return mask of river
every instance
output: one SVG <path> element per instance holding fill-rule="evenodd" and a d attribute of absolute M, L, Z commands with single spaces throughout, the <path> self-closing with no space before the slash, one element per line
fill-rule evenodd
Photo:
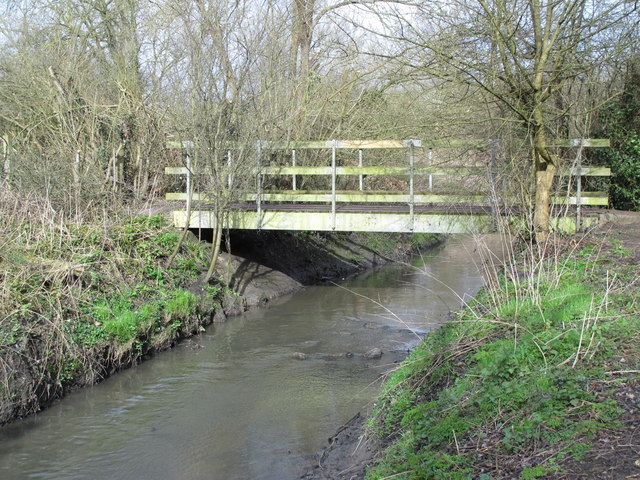
<path fill-rule="evenodd" d="M 483 281 L 473 240 L 460 235 L 414 261 L 412 266 L 393 265 L 332 284 L 313 286 L 222 324 L 211 325 L 207 331 L 148 361 L 118 374 L 93 387 L 73 393 L 44 412 L 0 429 L 0 480 L 43 479 L 266 480 L 296 479 L 337 428 L 377 397 L 381 374 L 394 367 L 425 333 L 443 323 L 448 312 L 477 291 Z M 364 359 L 363 354 L 375 346 L 385 351 L 381 359 Z M 295 351 L 308 355 L 306 360 L 293 359 Z"/>

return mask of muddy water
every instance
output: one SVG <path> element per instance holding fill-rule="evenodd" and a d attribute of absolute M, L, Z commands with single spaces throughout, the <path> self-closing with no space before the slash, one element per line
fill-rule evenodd
<path fill-rule="evenodd" d="M 448 311 L 461 305 L 461 298 L 473 294 L 483 282 L 477 266 L 478 256 L 470 239 L 459 237 L 414 262 L 414 267 L 392 266 L 332 285 L 315 286 L 221 325 L 212 326 L 206 333 L 96 386 L 77 393 L 36 416 L 0 429 L 0 479 L 116 479 L 193 480 L 295 479 L 341 423 L 349 419 L 377 395 L 380 374 L 395 365 L 423 334 L 443 322 Z M 367 360 L 362 354 L 375 346 L 386 352 L 380 360 Z M 303 361 L 291 358 L 294 352 L 303 352 L 309 357 Z"/>

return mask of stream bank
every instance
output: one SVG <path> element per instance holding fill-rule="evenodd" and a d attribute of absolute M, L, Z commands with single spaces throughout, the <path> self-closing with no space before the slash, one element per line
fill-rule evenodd
<path fill-rule="evenodd" d="M 258 234 L 254 239 L 234 240 L 233 245 L 242 248 L 243 241 L 260 246 L 260 257 L 267 265 L 258 264 L 250 258 L 222 253 L 214 282 L 203 286 L 198 279 L 206 269 L 210 246 L 193 236 L 183 246 L 173 265 L 164 264 L 178 240 L 177 233 L 162 216 L 128 216 L 99 223 L 67 225 L 53 249 L 47 240 L 22 249 L 19 244 L 6 249 L 0 267 L 0 279 L 4 284 L 2 302 L 8 315 L 0 324 L 0 425 L 39 411 L 74 390 L 101 381 L 119 371 L 139 363 L 159 351 L 171 348 L 180 340 L 203 331 L 205 326 L 213 322 L 223 322 L 228 316 L 240 314 L 252 307 L 268 304 L 272 299 L 298 290 L 306 284 L 352 273 L 393 260 L 400 260 L 441 240 L 437 237 L 401 235 L 338 236 L 315 234 Z M 277 265 L 292 274 L 295 278 L 279 271 Z"/>
<path fill-rule="evenodd" d="M 399 363 L 425 334 L 447 320 L 447 313 L 472 296 L 483 282 L 471 239 L 453 236 L 447 242 L 411 260 L 409 264 L 391 264 L 347 278 L 306 287 L 293 294 L 269 301 L 269 308 L 254 308 L 230 321 L 209 325 L 204 333 L 186 340 L 151 360 L 113 376 L 91 388 L 81 389 L 45 411 L 0 429 L 0 478 L 55 480 L 63 479 L 127 480 L 133 478 L 153 478 L 157 480 L 269 480 L 297 478 L 329 436 L 378 394 L 382 374 Z M 381 358 L 366 354 L 376 348 L 382 352 Z"/>
<path fill-rule="evenodd" d="M 340 428 L 303 478 L 309 480 L 369 479 L 394 478 L 409 480 L 429 478 L 468 479 L 605 479 L 634 478 L 640 475 L 638 425 L 640 421 L 640 345 L 640 316 L 637 303 L 640 296 L 640 213 L 611 212 L 608 223 L 585 235 L 555 238 L 549 245 L 524 248 L 498 271 L 497 282 L 490 284 L 466 309 L 456 312 L 453 320 L 428 336 L 388 380 L 369 418 L 357 417 Z"/>

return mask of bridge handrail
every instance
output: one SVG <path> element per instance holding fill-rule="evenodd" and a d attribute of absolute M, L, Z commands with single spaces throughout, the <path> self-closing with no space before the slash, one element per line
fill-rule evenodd
<path fill-rule="evenodd" d="M 452 139 L 423 141 L 414 139 L 404 140 L 334 140 L 312 141 L 256 141 L 253 145 L 258 153 L 256 167 L 246 169 L 246 173 L 257 176 L 257 192 L 242 195 L 241 201 L 255 202 L 260 223 L 262 202 L 272 202 L 330 203 L 334 226 L 337 203 L 401 203 L 408 204 L 412 220 L 415 203 L 458 203 L 472 202 L 477 205 L 490 203 L 487 194 L 470 193 L 466 194 L 436 193 L 432 191 L 432 176 L 480 175 L 490 171 L 494 183 L 494 166 L 432 166 L 432 148 L 495 148 L 497 144 L 495 140 Z M 408 166 L 363 166 L 363 150 L 403 149 L 407 151 Z M 608 198 L 605 192 L 583 192 L 578 179 L 576 194 L 552 198 L 552 203 L 559 205 L 593 205 L 608 205 Z M 377 192 L 363 191 L 363 178 L 367 176 L 385 176 L 406 177 L 408 184 L 406 190 Z M 193 175 L 205 175 L 213 173 L 210 168 L 193 169 L 189 162 L 189 156 L 195 147 L 194 142 L 168 142 L 168 148 L 181 148 L 187 150 L 187 167 L 165 167 L 165 173 L 171 175 L 187 175 L 187 192 Z M 296 150 L 313 150 L 326 149 L 332 152 L 330 166 L 296 166 Z M 331 190 L 321 191 L 306 191 L 297 189 L 296 181 L 298 176 L 331 176 Z M 552 142 L 553 146 L 560 148 L 605 148 L 611 145 L 609 139 L 560 139 Z M 557 176 L 574 176 L 579 179 L 586 176 L 611 176 L 610 168 L 603 167 L 582 167 L 579 160 L 577 167 L 559 169 Z M 281 166 L 261 165 L 261 151 L 291 150 L 291 165 Z M 292 190 L 275 191 L 262 188 L 264 176 L 292 176 Z M 336 152 L 340 149 L 358 150 L 358 166 L 337 166 Z M 337 176 L 359 176 L 359 190 L 337 191 Z M 196 193 L 167 193 L 167 200 L 188 200 L 207 201 L 207 196 Z M 429 166 L 415 166 L 415 148 L 428 149 Z M 228 167 L 232 161 L 232 150 L 239 148 L 247 148 L 247 144 L 228 142 L 219 150 L 226 152 Z M 429 192 L 415 191 L 415 177 L 429 176 Z M 504 204 L 515 203 L 515 199 L 504 196 L 500 199 Z M 496 159 L 493 152 L 491 164 Z M 229 186 L 232 179 L 229 173 Z"/>
<path fill-rule="evenodd" d="M 250 169 L 250 173 L 275 176 L 280 175 L 284 176 L 299 175 L 332 175 L 332 167 L 284 166 L 266 166 Z M 336 167 L 336 175 L 340 176 L 367 175 L 373 175 L 384 176 L 388 175 L 401 176 L 410 176 L 410 167 L 368 167 L 348 166 L 346 167 Z M 478 175 L 486 172 L 487 167 L 441 167 L 432 166 L 428 167 L 414 167 L 414 175 L 456 175 L 467 174 Z M 570 175 L 579 176 L 611 176 L 611 170 L 607 167 L 580 167 L 582 168 L 560 169 L 556 175 L 565 176 Z M 186 175 L 190 173 L 194 175 L 212 174 L 211 169 L 196 170 L 185 167 L 165 167 L 165 175 Z"/>

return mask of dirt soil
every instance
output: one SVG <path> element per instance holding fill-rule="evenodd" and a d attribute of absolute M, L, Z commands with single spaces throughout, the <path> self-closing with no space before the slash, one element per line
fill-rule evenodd
<path fill-rule="evenodd" d="M 558 480 L 601 480 L 640 479 L 640 377 L 636 377 L 615 389 L 615 399 L 624 411 L 619 421 L 622 428 L 601 431 L 591 442 L 591 449 L 581 461 L 569 460 L 562 465 L 564 472 L 544 478 Z M 328 445 L 316 455 L 317 461 L 299 478 L 306 480 L 360 480 L 364 478 L 367 466 L 375 464 L 383 447 L 378 439 L 366 433 L 363 417 L 359 414 L 337 430 L 336 434 L 328 440 Z M 609 240 L 601 242 L 602 248 L 610 249 L 618 245 L 632 253 L 621 260 L 624 264 L 637 266 L 640 272 L 640 212 L 606 211 L 602 224 L 589 233 L 596 242 L 598 238 Z M 619 371 L 621 375 L 640 372 L 640 359 L 622 352 L 622 356 L 612 358 L 607 371 Z M 604 384 L 593 387 L 603 395 L 611 395 L 611 385 Z M 640 274 L 635 281 L 640 281 Z M 616 381 L 612 377 L 611 384 Z"/>
<path fill-rule="evenodd" d="M 300 479 L 307 480 L 344 480 L 364 478 L 367 466 L 374 463 L 381 450 L 381 446 L 376 437 L 363 435 L 365 418 L 359 413 L 338 429 L 334 436 L 328 439 L 328 444 L 317 456 L 316 461 L 308 472 L 301 476 Z"/>

